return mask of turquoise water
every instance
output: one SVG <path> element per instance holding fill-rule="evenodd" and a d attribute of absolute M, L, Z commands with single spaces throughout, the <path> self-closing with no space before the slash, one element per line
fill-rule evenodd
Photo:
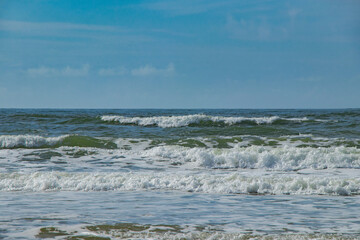
<path fill-rule="evenodd" d="M 100 239 L 238 239 L 242 237 L 265 238 L 265 237 L 298 239 L 319 238 L 360 238 L 360 225 L 356 213 L 360 208 L 360 109 L 319 110 L 210 110 L 206 109 L 192 110 L 130 110 L 0 109 L 0 238 L 13 239 L 57 238 L 61 239 L 93 237 Z"/>

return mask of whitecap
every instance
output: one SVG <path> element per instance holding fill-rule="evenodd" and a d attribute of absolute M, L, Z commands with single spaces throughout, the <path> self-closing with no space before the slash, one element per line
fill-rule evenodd
<path fill-rule="evenodd" d="M 10 148 L 23 147 L 27 147 L 31 148 L 33 147 L 50 146 L 54 145 L 60 142 L 65 138 L 69 136 L 68 135 L 64 135 L 56 137 L 44 137 L 36 135 L 1 135 L 0 138 L 0 148 Z"/>
<path fill-rule="evenodd" d="M 310 120 L 306 117 L 302 118 L 284 118 L 277 116 L 255 117 L 232 117 L 216 116 L 212 116 L 201 114 L 193 114 L 195 115 L 171 116 L 164 116 L 142 117 L 135 117 L 115 116 L 107 115 L 101 116 L 101 120 L 111 122 L 118 122 L 121 124 L 133 124 L 143 126 L 158 126 L 163 128 L 174 127 L 181 127 L 188 126 L 191 124 L 199 123 L 201 121 L 211 121 L 215 123 L 218 122 L 222 122 L 229 125 L 232 125 L 247 121 L 253 122 L 257 124 L 271 124 L 278 120 L 290 121 L 297 122 L 302 122 Z"/>
<path fill-rule="evenodd" d="M 156 190 L 167 190 L 187 192 L 209 193 L 232 194 L 272 194 L 281 195 L 285 194 L 298 195 L 341 195 L 343 196 L 360 194 L 360 178 L 328 177 L 321 176 L 283 175 L 270 175 L 249 176 L 239 173 L 229 173 L 218 175 L 203 173 L 199 174 L 163 173 L 86 173 L 44 172 L 35 172 L 33 173 L 0 173 L 0 191 L 32 191 L 36 192 L 43 191 L 133 191 Z"/>

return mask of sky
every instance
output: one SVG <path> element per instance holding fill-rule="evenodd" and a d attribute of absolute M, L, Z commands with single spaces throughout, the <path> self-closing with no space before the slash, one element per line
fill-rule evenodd
<path fill-rule="evenodd" d="M 360 108 L 360 1 L 356 0 L 242 0 L 177 0 L 124 1 L 82 0 L 0 0 L 0 108 Z"/>

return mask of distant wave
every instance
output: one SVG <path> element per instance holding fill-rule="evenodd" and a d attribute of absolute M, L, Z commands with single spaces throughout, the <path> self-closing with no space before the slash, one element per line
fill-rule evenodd
<path fill-rule="evenodd" d="M 65 135 L 57 137 L 45 137 L 34 135 L 3 135 L 1 136 L 0 137 L 0 148 L 18 148 L 22 147 L 26 148 L 45 147 L 49 147 L 55 145 L 60 142 L 67 137 L 69 135 Z"/>
<path fill-rule="evenodd" d="M 107 191 L 168 190 L 190 192 L 242 194 L 272 194 L 281 195 L 285 194 L 298 195 L 342 195 L 344 196 L 360 194 L 360 178 L 349 178 L 314 176 L 304 176 L 298 175 L 288 176 L 284 175 L 268 176 L 246 176 L 236 173 L 229 173 L 221 175 L 205 174 L 176 174 L 154 173 L 145 174 L 135 173 L 76 173 L 54 172 L 36 172 L 34 173 L 0 173 L 0 191 Z"/>
<path fill-rule="evenodd" d="M 65 146 L 91 147 L 104 148 L 117 148 L 117 146 L 114 142 L 107 140 L 89 137 L 88 136 L 68 135 L 64 135 L 56 137 L 46 137 L 35 135 L 0 135 L 0 148 L 6 149 L 17 148 L 45 148 Z"/>
<path fill-rule="evenodd" d="M 232 125 L 247 122 L 245 123 L 262 124 L 272 124 L 276 122 L 286 121 L 287 122 L 297 122 L 312 121 L 305 117 L 301 118 L 285 118 L 277 116 L 261 117 L 235 117 L 213 116 L 199 114 L 194 115 L 174 116 L 165 116 L 143 117 L 136 117 L 114 116 L 109 115 L 101 116 L 101 120 L 111 122 L 117 122 L 121 124 L 131 124 L 143 126 L 158 126 L 163 128 L 172 127 L 181 127 L 188 126 L 192 124 L 199 124 L 204 123 L 206 126 L 206 122 L 218 123 L 222 123 L 226 125 Z M 326 121 L 324 120 L 313 120 L 316 121 Z"/>

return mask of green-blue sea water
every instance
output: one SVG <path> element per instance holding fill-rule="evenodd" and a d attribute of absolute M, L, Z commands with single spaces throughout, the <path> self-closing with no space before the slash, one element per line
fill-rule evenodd
<path fill-rule="evenodd" d="M 356 214 L 360 209 L 360 109 L 311 110 L 189 109 L 0 109 L 0 239 L 34 239 L 38 238 L 83 239 L 91 237 L 102 239 L 229 239 L 254 238 L 307 239 L 312 238 L 360 239 L 360 223 Z"/>

